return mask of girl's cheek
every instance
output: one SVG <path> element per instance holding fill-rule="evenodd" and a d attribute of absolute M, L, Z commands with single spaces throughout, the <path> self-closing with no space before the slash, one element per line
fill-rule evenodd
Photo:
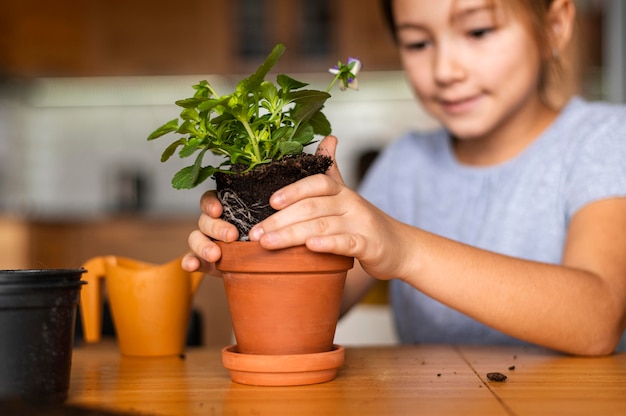
<path fill-rule="evenodd" d="M 413 74 L 409 75 L 408 80 L 415 94 L 418 99 L 422 100 L 429 95 L 433 88 L 432 85 L 432 78 L 429 79 L 426 71 L 419 74 Z"/>
<path fill-rule="evenodd" d="M 428 60 L 424 57 L 414 57 L 410 55 L 408 56 L 402 56 L 402 62 L 407 78 L 413 87 L 416 88 L 423 89 L 427 87 L 429 83 L 432 83 L 432 65 L 430 65 Z"/>

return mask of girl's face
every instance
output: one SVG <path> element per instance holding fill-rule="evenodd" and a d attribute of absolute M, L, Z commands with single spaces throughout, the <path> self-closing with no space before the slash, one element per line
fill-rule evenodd
<path fill-rule="evenodd" d="M 476 0 L 394 0 L 393 9 L 401 58 L 409 79 L 418 97 L 426 109 L 450 130 L 453 135 L 461 141 L 481 139 L 513 133 L 508 127 L 521 123 L 518 117 L 526 117 L 526 121 L 531 121 L 538 108 L 545 108 L 541 101 L 538 86 L 541 68 L 540 51 L 534 39 L 522 20 L 507 9 L 503 9 L 498 1 Z"/>

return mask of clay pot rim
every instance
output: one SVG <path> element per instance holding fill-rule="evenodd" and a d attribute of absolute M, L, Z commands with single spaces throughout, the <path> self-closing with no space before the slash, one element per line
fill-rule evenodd
<path fill-rule="evenodd" d="M 326 272 L 330 273 L 334 272 L 345 271 L 352 268 L 354 264 L 354 258 L 335 254 L 314 252 L 303 245 L 274 250 L 264 249 L 258 242 L 242 241 L 229 242 L 215 241 L 222 251 L 222 255 L 215 265 L 217 269 L 224 272 L 254 273 L 258 271 L 287 273 L 292 272 Z M 288 268 L 284 267 L 289 264 Z"/>

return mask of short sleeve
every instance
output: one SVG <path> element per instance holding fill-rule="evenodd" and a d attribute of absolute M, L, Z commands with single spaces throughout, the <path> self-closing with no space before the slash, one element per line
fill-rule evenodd
<path fill-rule="evenodd" d="M 586 135 L 579 143 L 579 147 L 574 154 L 566 181 L 566 206 L 567 214 L 570 218 L 585 205 L 598 200 L 617 197 L 626 197 L 626 112 L 620 107 L 613 108 L 606 106 L 605 110 L 597 116 L 590 116 L 585 122 L 584 130 Z"/>

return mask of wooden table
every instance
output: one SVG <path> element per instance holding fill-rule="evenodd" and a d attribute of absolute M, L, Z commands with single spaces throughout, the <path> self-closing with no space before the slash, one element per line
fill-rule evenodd
<path fill-rule="evenodd" d="M 220 351 L 216 349 L 190 349 L 184 358 L 137 358 L 121 357 L 113 343 L 75 348 L 68 405 L 146 415 L 269 415 L 273 416 L 330 415 L 481 415 L 626 415 L 626 354 L 597 358 L 570 357 L 534 348 L 447 346 L 347 347 L 345 364 L 335 380 L 324 384 L 296 387 L 257 387 L 241 385 L 231 382 L 227 371 L 222 367 Z M 503 382 L 490 381 L 486 375 L 491 372 L 499 372 L 509 377 Z"/>

